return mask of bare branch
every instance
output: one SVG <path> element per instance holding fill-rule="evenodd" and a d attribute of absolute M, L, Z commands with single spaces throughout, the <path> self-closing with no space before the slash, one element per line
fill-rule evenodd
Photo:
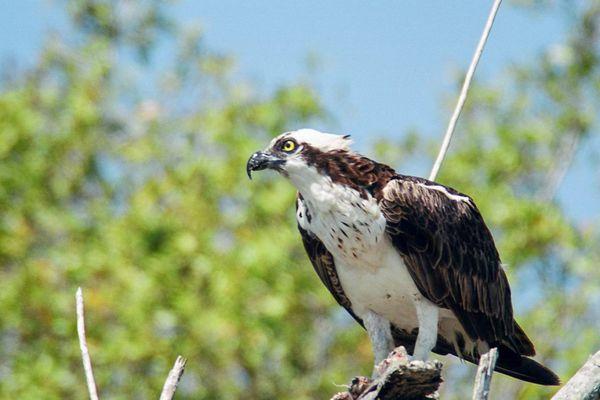
<path fill-rule="evenodd" d="M 600 351 L 591 356 L 588 360 L 579 370 L 555 395 L 551 400 L 562 400 L 575 399 L 590 400 L 600 398 Z"/>
<path fill-rule="evenodd" d="M 90 400 L 98 400 L 97 389 L 93 373 L 91 361 L 88 350 L 85 332 L 84 307 L 82 291 L 81 287 L 79 287 L 76 292 L 76 303 L 77 325 L 77 329 L 78 333 L 83 365 L 86 377 L 86 381 L 88 389 Z"/>
<path fill-rule="evenodd" d="M 481 56 L 498 10 L 502 0 L 495 0 L 490 11 L 484 30 L 481 36 L 467 73 L 456 105 L 445 134 L 442 145 L 439 152 L 429 177 L 430 180 L 435 180 L 446 154 L 459 117 L 465 102 L 468 91 L 476 68 Z"/>
<path fill-rule="evenodd" d="M 543 201 L 552 201 L 555 197 L 570 167 L 581 142 L 582 132 L 574 131 L 569 134 L 565 135 L 559 148 L 558 152 L 555 156 L 555 161 L 548 174 L 547 182 L 541 190 L 537 197 Z"/>
<path fill-rule="evenodd" d="M 376 367 L 379 375 L 376 379 L 361 377 L 354 378 L 349 387 L 348 391 L 336 394 L 331 400 L 375 400 L 412 399 L 412 400 L 436 398 L 438 389 L 442 381 L 441 374 L 442 364 L 438 361 L 410 361 L 406 350 L 400 346 L 395 349 L 389 356 Z"/>
<path fill-rule="evenodd" d="M 187 360 L 181 356 L 178 356 L 173 367 L 169 373 L 164 385 L 160 396 L 160 400 L 173 400 L 177 386 L 182 375 L 183 375 Z"/>
<path fill-rule="evenodd" d="M 497 348 L 492 348 L 489 352 L 481 356 L 475 380 L 475 383 L 472 400 L 487 400 L 489 395 L 492 376 L 498 356 Z"/>

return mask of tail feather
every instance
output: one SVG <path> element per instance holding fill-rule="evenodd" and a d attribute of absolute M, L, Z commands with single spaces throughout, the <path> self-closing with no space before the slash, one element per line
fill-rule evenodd
<path fill-rule="evenodd" d="M 530 358 L 516 352 L 506 344 L 489 344 L 490 348 L 497 347 L 499 356 L 496 364 L 495 371 L 525 381 L 542 385 L 560 385 L 560 379 L 553 371 Z M 435 347 L 433 348 L 433 352 L 443 355 L 452 354 L 476 365 L 479 363 L 479 354 L 472 354 L 461 352 L 461 355 L 457 354 L 456 347 L 439 335 L 438 340 Z M 392 325 L 392 334 L 396 346 L 404 346 L 407 350 L 409 354 L 413 354 L 414 346 L 418 332 L 416 329 L 409 333 Z M 517 324 L 517 331 L 515 336 L 519 341 L 519 350 L 524 351 L 527 355 L 535 353 L 532 343 Z"/>
<path fill-rule="evenodd" d="M 553 371 L 530 358 L 516 354 L 502 346 L 499 349 L 499 356 L 495 370 L 502 373 L 521 380 L 542 385 L 560 385 L 560 379 Z"/>
<path fill-rule="evenodd" d="M 534 360 L 528 357 L 516 353 L 505 345 L 502 344 L 497 346 L 493 345 L 489 347 L 496 347 L 499 354 L 494 371 L 525 381 L 537 384 L 551 386 L 560 385 L 560 379 L 553 371 Z M 464 359 L 475 364 L 479 362 L 479 356 L 476 358 L 466 355 Z"/>
<path fill-rule="evenodd" d="M 515 328 L 514 338 L 517 344 L 517 349 L 520 354 L 527 356 L 535 356 L 535 349 L 533 344 L 526 334 L 516 321 L 514 321 L 514 330 Z"/>

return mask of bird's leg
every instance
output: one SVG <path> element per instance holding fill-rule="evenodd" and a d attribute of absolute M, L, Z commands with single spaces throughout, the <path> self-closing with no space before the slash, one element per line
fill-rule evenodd
<path fill-rule="evenodd" d="M 434 304 L 419 294 L 414 296 L 414 301 L 419 327 L 418 334 L 413 353 L 413 359 L 426 361 L 430 352 L 436 344 L 437 340 L 438 320 L 438 307 Z"/>
<path fill-rule="evenodd" d="M 374 366 L 376 366 L 382 361 L 387 358 L 388 354 L 394 349 L 394 342 L 391 333 L 390 323 L 388 320 L 369 310 L 362 316 L 363 321 L 371 342 L 374 355 Z M 376 369 L 374 368 L 373 377 L 377 375 Z"/>

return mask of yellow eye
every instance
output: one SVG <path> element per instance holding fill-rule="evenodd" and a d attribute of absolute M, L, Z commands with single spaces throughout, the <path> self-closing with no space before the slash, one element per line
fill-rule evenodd
<path fill-rule="evenodd" d="M 294 151 L 296 147 L 296 143 L 292 140 L 288 140 L 283 143 L 282 147 L 281 147 L 284 152 L 290 152 Z"/>

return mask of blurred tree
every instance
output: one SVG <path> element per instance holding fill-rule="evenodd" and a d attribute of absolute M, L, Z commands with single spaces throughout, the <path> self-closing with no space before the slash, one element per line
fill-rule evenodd
<path fill-rule="evenodd" d="M 185 31 L 168 19 L 168 1 L 73 0 L 66 3 L 73 24 L 67 34 L 50 39 L 33 67 L 2 83 L 0 102 L 0 398 L 84 398 L 86 394 L 75 329 L 74 291 L 80 284 L 85 290 L 89 343 L 102 398 L 148 398 L 156 396 L 177 353 L 190 358 L 177 398 L 278 398 L 301 399 L 324 398 L 336 390 L 331 382 L 346 383 L 356 373 L 369 371 L 370 349 L 365 336 L 334 304 L 309 265 L 294 228 L 292 187 L 282 181 L 261 175 L 259 184 L 249 185 L 243 169 L 247 156 L 274 134 L 325 117 L 315 92 L 305 85 L 286 86 L 262 96 L 231 76 L 232 60 L 208 49 L 198 31 Z M 517 293 L 527 292 L 518 308 L 520 320 L 537 343 L 539 354 L 566 379 L 600 343 L 598 336 L 598 232 L 595 225 L 580 226 L 566 217 L 554 195 L 576 151 L 593 140 L 600 80 L 598 68 L 598 1 L 571 11 L 569 38 L 528 67 L 512 70 L 501 87 L 483 85 L 474 89 L 440 180 L 474 196 L 495 233 Z M 464 398 L 471 387 L 472 371 L 448 359 L 446 397 Z M 509 398 L 545 398 L 550 391 L 496 376 L 497 393 Z M 406 146 L 394 152 L 387 147 L 384 156 L 398 166 L 395 156 L 434 147 L 411 134 Z M 171 52 L 160 53 L 160 74 L 153 66 L 163 45 Z"/>
<path fill-rule="evenodd" d="M 85 398 L 85 390 L 74 329 L 73 294 L 77 285 L 85 287 L 89 339 L 99 387 L 104 398 L 150 398 L 157 395 L 174 356 L 182 354 L 191 359 L 178 398 L 313 398 L 334 380 L 343 381 L 353 364 L 341 357 L 334 364 L 321 349 L 330 347 L 322 331 L 329 326 L 330 302 L 307 264 L 291 222 L 293 190 L 279 180 L 249 187 L 244 168 L 247 156 L 272 135 L 289 127 L 305 124 L 323 113 L 313 90 L 303 85 L 284 86 L 268 96 L 259 96 L 229 76 L 231 60 L 208 51 L 197 32 L 186 32 L 170 23 L 162 2 L 75 1 L 67 3 L 73 23 L 69 34 L 49 40 L 35 67 L 4 83 L 0 99 L 0 330 L 0 398 Z M 150 63 L 159 40 L 168 41 L 176 56 L 161 58 L 164 74 L 152 70 Z"/>

